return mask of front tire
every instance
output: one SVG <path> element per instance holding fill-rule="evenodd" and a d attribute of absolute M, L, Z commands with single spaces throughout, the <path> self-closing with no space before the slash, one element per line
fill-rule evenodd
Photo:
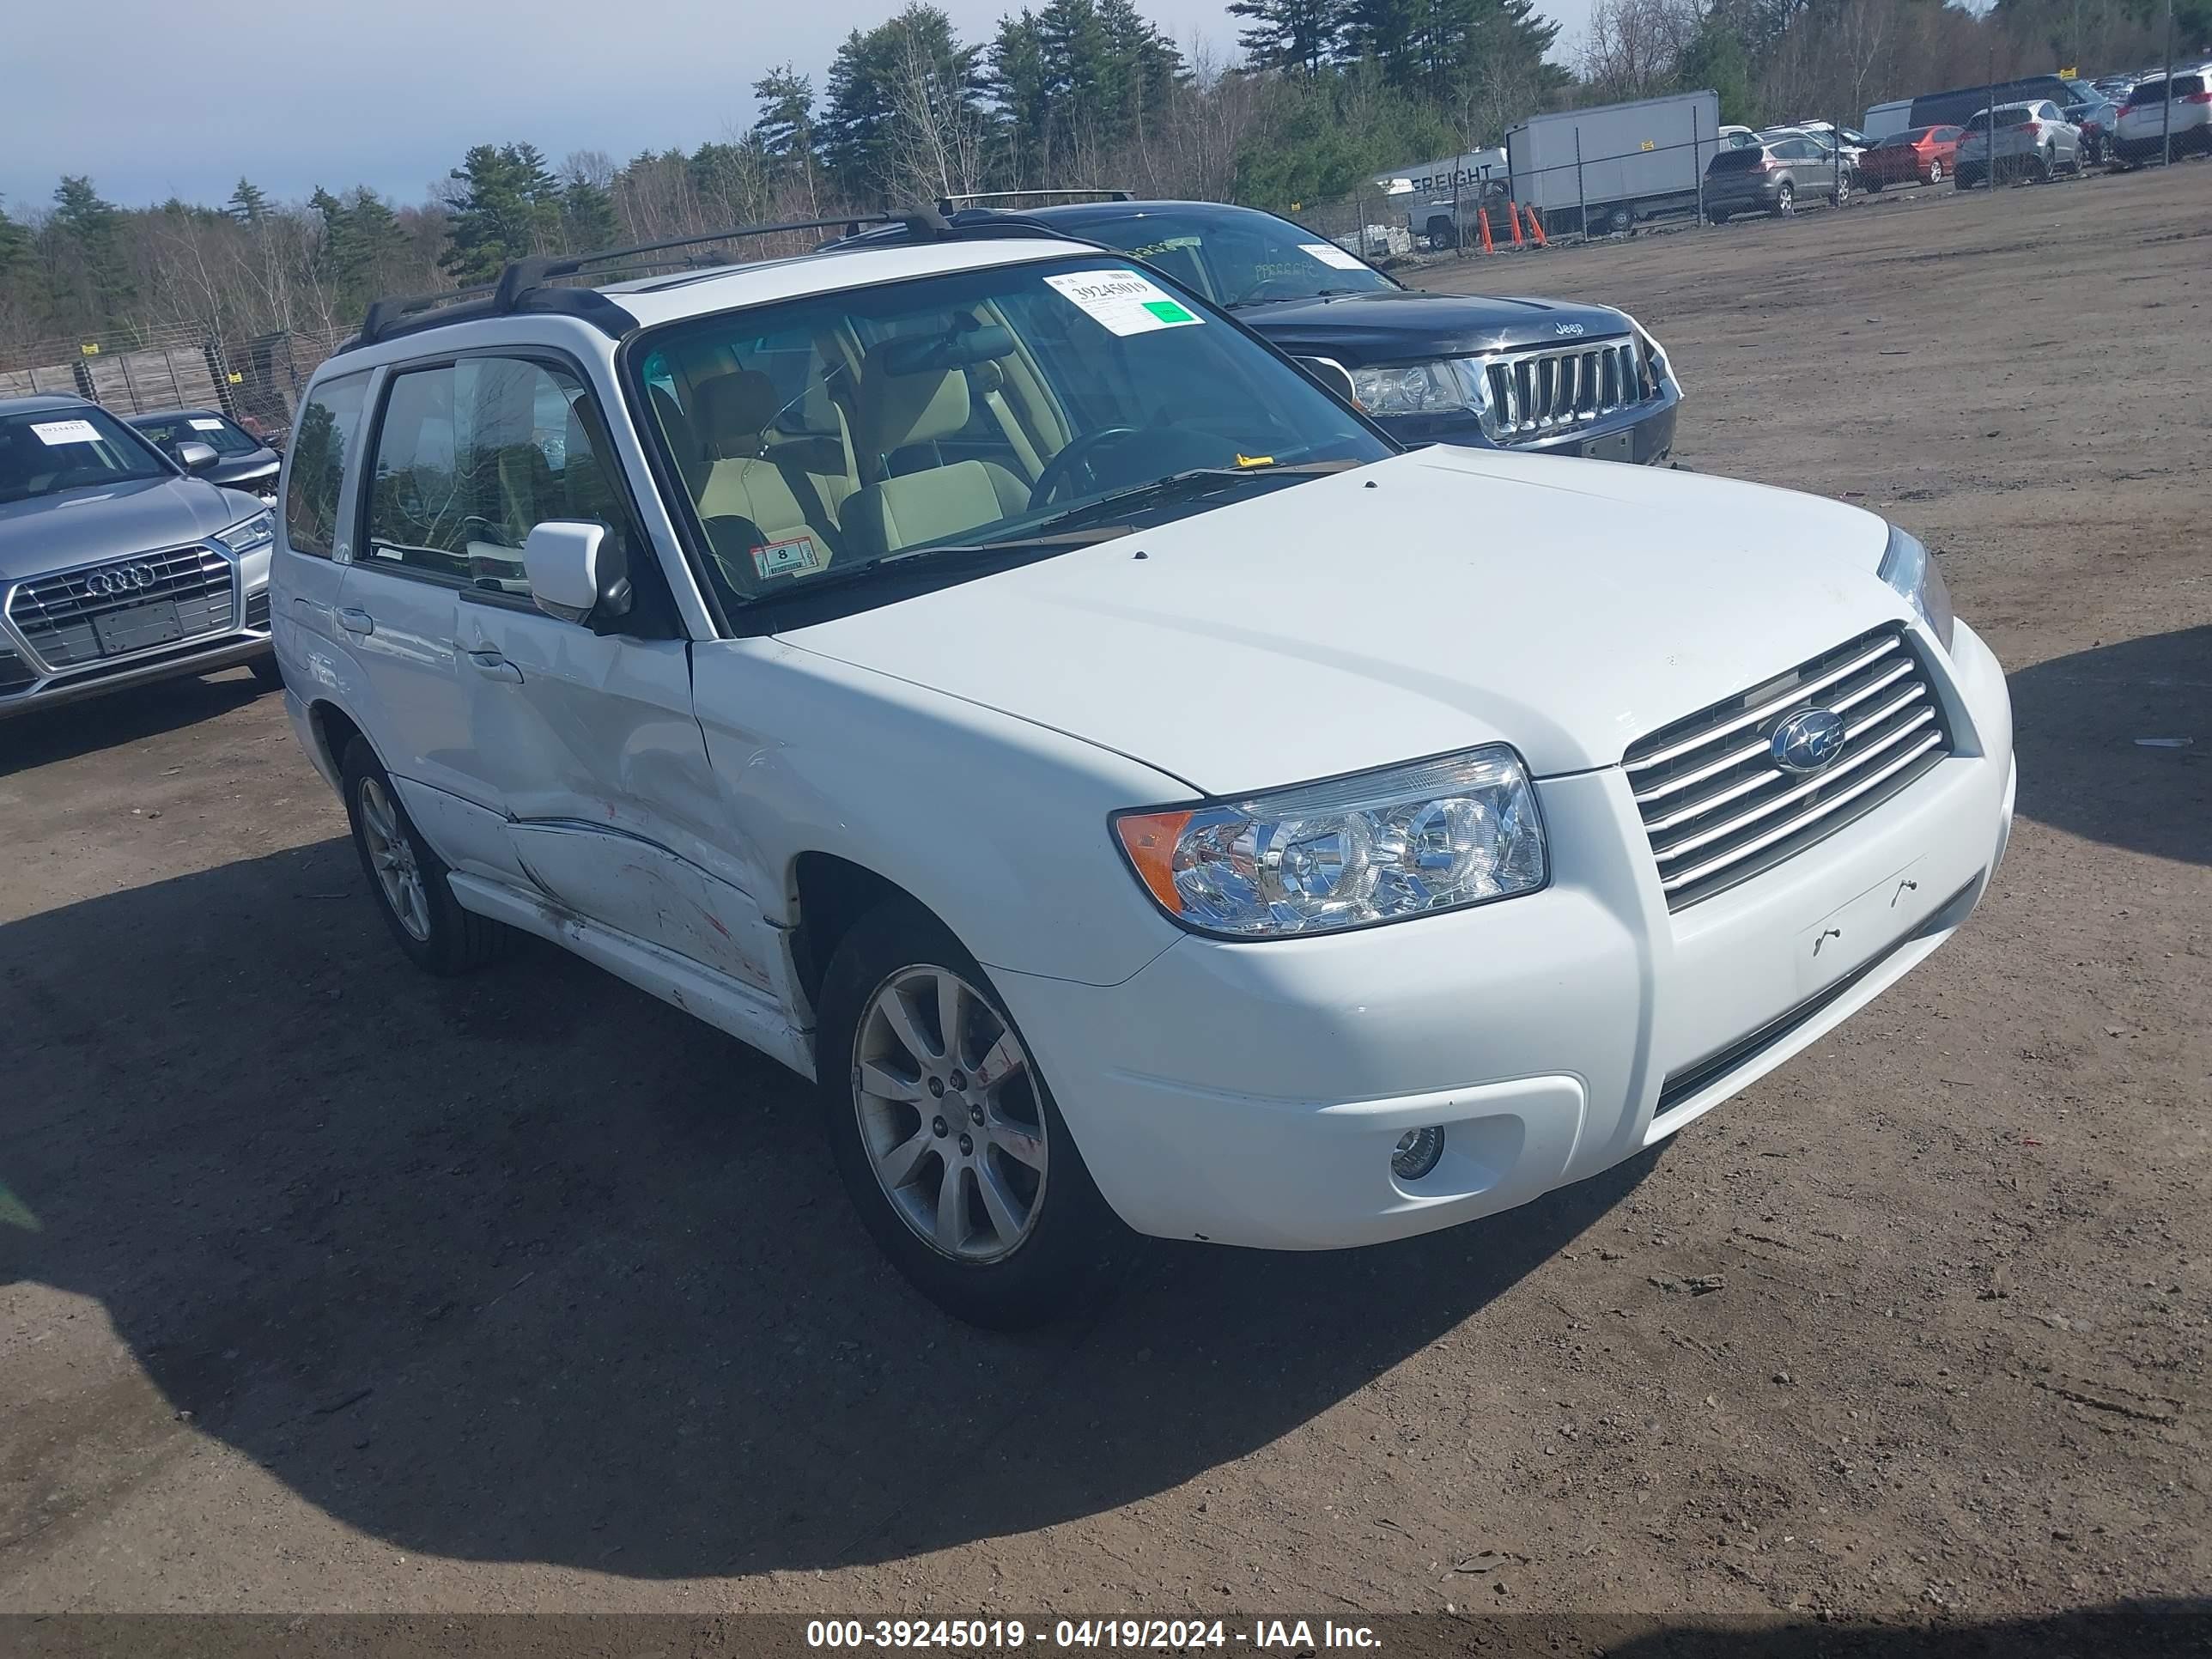
<path fill-rule="evenodd" d="M 388 775 L 365 739 L 356 737 L 348 745 L 341 764 L 343 795 L 356 848 L 379 908 L 404 954 L 425 971 L 445 977 L 469 972 L 501 955 L 513 936 L 502 925 L 468 911 L 455 900 L 447 880 L 450 872 L 411 823 Z"/>
<path fill-rule="evenodd" d="M 955 1317 L 988 1329 L 1024 1329 L 1078 1311 L 1089 1304 L 1125 1231 L 1096 1188 L 1039 1068 L 982 969 L 944 927 L 916 905 L 895 900 L 863 916 L 841 941 L 827 969 L 818 1004 L 817 1061 L 833 1156 L 848 1195 L 877 1244 L 912 1285 Z"/>

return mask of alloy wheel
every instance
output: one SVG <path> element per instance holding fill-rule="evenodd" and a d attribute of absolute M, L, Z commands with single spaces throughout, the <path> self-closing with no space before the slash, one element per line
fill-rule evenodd
<path fill-rule="evenodd" d="M 408 934 L 419 942 L 428 943 L 431 930 L 429 902 L 411 840 L 399 824 L 397 810 L 380 780 L 371 775 L 362 779 L 358 796 L 362 836 L 375 874 L 387 903 Z"/>
<path fill-rule="evenodd" d="M 1033 1067 L 1017 1034 L 981 993 L 948 968 L 915 965 L 893 975 L 878 986 L 864 1006 L 854 1043 L 851 1091 L 864 1150 L 886 1200 L 914 1233 L 940 1255 L 980 1265 L 1005 1259 L 1030 1237 L 1042 1212 L 1048 1165 L 1048 1133 Z"/>

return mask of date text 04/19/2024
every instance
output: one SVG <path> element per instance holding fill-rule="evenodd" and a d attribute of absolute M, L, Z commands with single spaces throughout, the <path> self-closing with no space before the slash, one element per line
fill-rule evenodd
<path fill-rule="evenodd" d="M 1243 1648 L 1253 1651 L 1310 1652 L 1322 1649 L 1374 1650 L 1382 1645 L 1372 1626 L 1331 1620 L 1258 1620 L 1244 1629 L 1219 1620 L 1106 1619 L 1062 1620 L 1033 1629 L 1019 1620 L 816 1620 L 806 1625 L 806 1644 L 817 1649 L 934 1650 L 1005 1651 L 1031 1645 L 1065 1650 L 1139 1651 Z"/>

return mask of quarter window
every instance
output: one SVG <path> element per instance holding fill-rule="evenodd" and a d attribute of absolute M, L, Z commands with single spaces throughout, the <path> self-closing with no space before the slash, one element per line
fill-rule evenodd
<path fill-rule="evenodd" d="M 321 384 L 299 410 L 291 439 L 285 507 L 287 543 L 294 552 L 323 557 L 331 557 L 347 459 L 360 420 L 369 375 L 364 373 L 335 378 Z"/>
<path fill-rule="evenodd" d="M 602 428 L 586 387 L 568 370 L 532 360 L 485 357 L 399 374 L 390 384 L 379 434 L 371 484 L 368 558 L 480 592 L 526 599 L 530 592 L 520 550 L 532 527 L 548 520 L 590 520 L 620 535 L 625 521 L 602 461 Z"/>

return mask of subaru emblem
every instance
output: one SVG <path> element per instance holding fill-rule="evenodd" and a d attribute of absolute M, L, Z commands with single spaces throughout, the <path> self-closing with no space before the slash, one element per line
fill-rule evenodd
<path fill-rule="evenodd" d="M 1814 774 L 1828 767 L 1843 750 L 1849 732 L 1843 717 L 1830 709 L 1818 707 L 1800 710 L 1780 722 L 1769 740 L 1770 756 L 1778 768 L 1791 774 Z"/>

